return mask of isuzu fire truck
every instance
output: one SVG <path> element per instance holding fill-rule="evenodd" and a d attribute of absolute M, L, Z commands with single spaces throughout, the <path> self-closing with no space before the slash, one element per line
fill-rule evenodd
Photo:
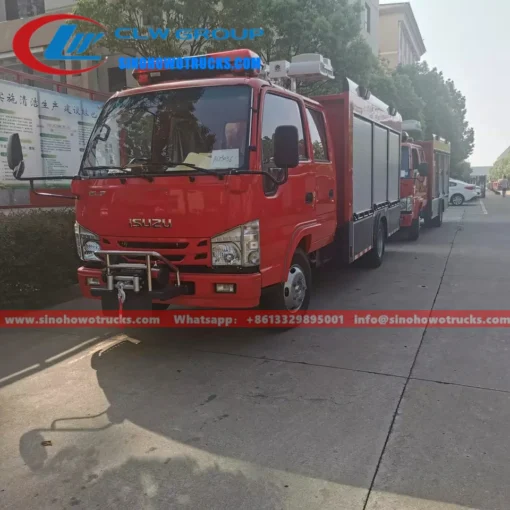
<path fill-rule="evenodd" d="M 83 265 L 77 272 L 84 296 L 102 300 L 103 310 L 166 308 L 169 304 L 221 308 L 264 308 L 295 312 L 308 309 L 312 282 L 311 268 L 331 259 L 353 262 L 361 258 L 372 268 L 382 264 L 387 239 L 399 229 L 401 115 L 348 79 L 342 93 L 310 99 L 294 92 L 296 80 L 332 79 L 331 62 L 319 55 L 307 54 L 271 64 L 260 70 L 150 70 L 134 72 L 140 87 L 118 92 L 105 104 L 85 150 L 81 166 L 71 186 L 76 205 L 76 243 Z M 24 166 L 19 135 L 10 136 L 7 160 L 17 179 L 34 180 L 22 177 Z M 208 55 L 226 58 L 257 58 L 249 49 Z"/>
<path fill-rule="evenodd" d="M 401 172 L 400 191 L 402 212 L 400 224 L 402 231 L 406 233 L 409 240 L 418 240 L 420 233 L 420 219 L 424 219 L 426 227 L 441 227 L 443 220 L 443 215 L 449 203 L 449 179 L 451 144 L 436 135 L 429 141 L 415 141 L 408 133 L 421 133 L 421 124 L 417 121 L 403 121 L 402 126 L 403 132 L 402 139 Z"/>

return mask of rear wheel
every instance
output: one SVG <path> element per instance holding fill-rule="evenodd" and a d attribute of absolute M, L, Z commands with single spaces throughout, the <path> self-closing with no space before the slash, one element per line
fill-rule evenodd
<path fill-rule="evenodd" d="M 454 194 L 451 199 L 451 203 L 455 206 L 461 206 L 464 202 L 464 196 L 460 194 Z"/>
<path fill-rule="evenodd" d="M 380 267 L 382 263 L 384 257 L 386 242 L 386 230 L 385 225 L 383 221 L 379 221 L 378 227 L 376 232 L 374 236 L 373 247 L 372 249 L 365 257 L 366 266 L 374 269 Z"/>
<path fill-rule="evenodd" d="M 267 310 L 276 310 L 293 312 L 306 311 L 309 306 L 311 294 L 311 269 L 308 257 L 303 250 L 297 249 L 293 257 L 286 281 L 278 284 L 268 289 L 261 299 L 260 308 Z"/>

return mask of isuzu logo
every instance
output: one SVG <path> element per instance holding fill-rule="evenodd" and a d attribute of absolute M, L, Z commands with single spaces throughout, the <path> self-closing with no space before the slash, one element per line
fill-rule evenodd
<path fill-rule="evenodd" d="M 143 227 L 148 228 L 169 228 L 173 225 L 171 219 L 162 219 L 157 218 L 153 219 L 129 219 L 129 223 L 130 227 L 135 227 L 139 228 Z"/>

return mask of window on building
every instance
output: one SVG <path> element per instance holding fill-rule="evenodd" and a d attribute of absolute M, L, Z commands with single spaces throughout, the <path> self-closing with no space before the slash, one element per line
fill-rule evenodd
<path fill-rule="evenodd" d="M 402 26 L 402 24 L 399 20 L 398 24 L 399 38 L 398 63 L 399 64 L 403 63 L 404 44 L 404 40 Z"/>
<path fill-rule="evenodd" d="M 371 9 L 369 4 L 365 2 L 365 7 L 364 14 L 365 18 L 364 19 L 364 27 L 367 33 L 371 33 Z"/>
<path fill-rule="evenodd" d="M 122 69 L 118 68 L 113 68 L 108 68 L 108 86 L 110 92 L 115 92 L 123 89 L 127 84 L 126 71 Z"/>
<path fill-rule="evenodd" d="M 44 0 L 5 0 L 6 20 L 11 20 L 31 17 L 45 13 L 45 7 Z"/>
<path fill-rule="evenodd" d="M 324 119 L 323 114 L 317 111 L 307 109 L 307 117 L 312 145 L 313 156 L 316 161 L 329 161 L 327 142 Z"/>

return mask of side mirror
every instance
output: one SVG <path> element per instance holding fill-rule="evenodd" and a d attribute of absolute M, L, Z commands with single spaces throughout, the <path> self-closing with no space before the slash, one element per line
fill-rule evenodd
<path fill-rule="evenodd" d="M 18 133 L 14 133 L 9 136 L 7 147 L 7 160 L 9 168 L 13 171 L 13 176 L 17 179 L 21 178 L 24 172 L 24 165 L 22 149 L 20 138 Z"/>
<path fill-rule="evenodd" d="M 276 166 L 283 169 L 293 168 L 298 166 L 299 162 L 299 140 L 297 127 L 293 126 L 285 125 L 276 128 L 274 136 L 274 161 Z"/>
<path fill-rule="evenodd" d="M 428 163 L 420 163 L 418 166 L 418 170 L 421 176 L 427 176 L 429 172 L 429 170 Z"/>

